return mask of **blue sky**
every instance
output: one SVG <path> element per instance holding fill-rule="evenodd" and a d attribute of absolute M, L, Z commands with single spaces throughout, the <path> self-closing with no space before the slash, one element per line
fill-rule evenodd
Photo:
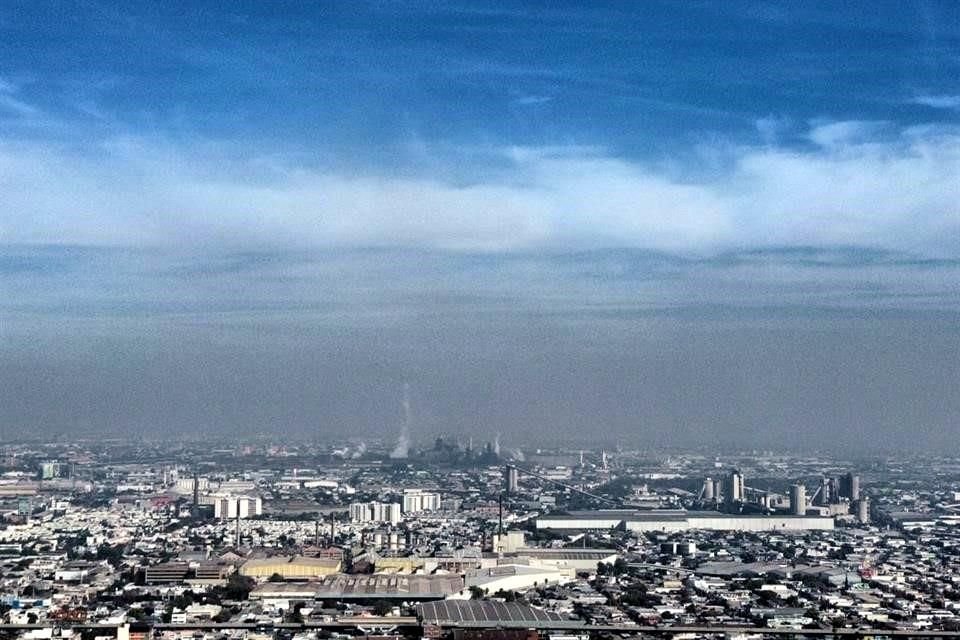
<path fill-rule="evenodd" d="M 757 121 L 782 121 L 787 140 L 801 142 L 809 121 L 882 120 L 899 127 L 956 120 L 960 9 L 952 2 L 800 3 L 786 7 L 780 3 L 475 3 L 412 2 L 344 3 L 205 3 L 13 2 L 5 5 L 1 26 L 8 127 L 18 127 L 16 115 L 48 116 L 49 129 L 42 129 L 42 117 L 19 122 L 23 134 L 74 140 L 109 134 L 191 136 L 238 139 L 281 152 L 299 151 L 320 156 L 331 149 L 370 152 L 412 142 L 476 145 L 600 145 L 619 155 L 644 158 L 652 153 L 671 154 L 717 137 L 747 143 L 763 142 Z"/>
<path fill-rule="evenodd" d="M 14 2 L 0 4 L 0 361 L 7 372 L 0 421 L 8 429 L 151 429 L 166 420 L 185 433 L 206 428 L 389 433 L 404 381 L 409 381 L 426 431 L 578 432 L 596 420 L 615 433 L 689 442 L 734 433 L 728 444 L 763 437 L 805 446 L 860 416 L 845 443 L 853 446 L 872 423 L 893 443 L 911 442 L 913 427 L 931 444 L 946 436 L 956 404 L 960 258 L 960 5 L 954 2 L 635 2 L 631 3 L 383 2 Z M 305 380 L 332 385 L 314 399 Z M 504 367 L 516 388 L 497 382 Z M 82 381 L 85 367 L 104 385 Z M 730 368 L 753 371 L 731 381 Z"/>
<path fill-rule="evenodd" d="M 774 245 L 861 244 L 940 254 L 953 250 L 943 234 L 957 231 L 956 193 L 960 61 L 960 9 L 952 2 L 830 3 L 600 3 L 538 6 L 527 3 L 189 3 L 7 3 L 0 13 L 0 144 L 7 210 L 0 222 L 0 240 L 8 243 L 158 245 L 234 239 L 237 244 L 380 245 L 496 250 L 537 247 L 626 246 L 684 251 Z"/>

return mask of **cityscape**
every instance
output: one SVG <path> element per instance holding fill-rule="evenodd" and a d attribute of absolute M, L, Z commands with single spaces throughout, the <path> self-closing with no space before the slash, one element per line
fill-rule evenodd
<path fill-rule="evenodd" d="M 960 0 L 0 0 L 0 640 L 714 640 L 960 638 Z"/>
<path fill-rule="evenodd" d="M 4 445 L 0 486 L 3 526 L 0 530 L 0 577 L 4 631 L 17 630 L 25 637 L 192 637 L 196 636 L 323 638 L 359 635 L 468 638 L 484 630 L 554 638 L 633 637 L 650 628 L 684 634 L 758 635 L 785 630 L 801 633 L 871 630 L 878 634 L 960 630 L 960 543 L 960 459 L 923 457 L 844 460 L 828 454 L 804 456 L 755 451 L 723 454 L 505 446 L 498 440 L 481 443 L 443 437 L 418 446 L 405 432 L 408 450 L 398 457 L 395 442 L 296 443 L 292 442 L 23 442 Z"/>

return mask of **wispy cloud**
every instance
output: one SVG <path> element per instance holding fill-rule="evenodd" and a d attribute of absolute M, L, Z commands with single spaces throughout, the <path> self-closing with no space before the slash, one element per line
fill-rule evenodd
<path fill-rule="evenodd" d="M 822 147 L 828 148 L 876 141 L 887 127 L 889 123 L 874 121 L 838 121 L 834 122 L 813 122 L 808 137 L 812 142 Z"/>
<path fill-rule="evenodd" d="M 0 77 L 0 112 L 6 111 L 21 116 L 33 116 L 38 115 L 39 110 L 23 100 L 17 97 L 18 87 L 12 83 Z"/>
<path fill-rule="evenodd" d="M 554 99 L 552 96 L 534 95 L 519 96 L 515 101 L 515 103 L 521 105 L 536 105 L 550 102 Z"/>
<path fill-rule="evenodd" d="M 960 95 L 918 95 L 912 101 L 913 103 L 937 109 L 952 110 L 960 110 Z"/>

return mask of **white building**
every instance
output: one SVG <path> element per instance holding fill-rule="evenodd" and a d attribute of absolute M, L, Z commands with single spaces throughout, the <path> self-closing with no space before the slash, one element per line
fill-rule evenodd
<path fill-rule="evenodd" d="M 181 494 L 190 494 L 193 492 L 194 482 L 194 477 L 186 477 L 184 478 L 178 478 L 174 487 L 174 492 Z M 197 488 L 199 492 L 204 492 L 210 489 L 210 480 L 204 477 L 197 478 Z"/>
<path fill-rule="evenodd" d="M 431 492 L 426 492 L 421 489 L 405 489 L 403 493 L 403 513 L 415 513 L 427 511 L 436 511 L 441 509 L 441 501 L 440 494 Z"/>
<path fill-rule="evenodd" d="M 363 523 L 367 522 L 376 523 L 381 523 L 398 524 L 401 519 L 401 507 L 399 503 L 391 503 L 371 502 L 369 503 L 352 503 L 350 506 L 350 517 L 352 522 L 357 523 Z"/>
<path fill-rule="evenodd" d="M 262 499 L 257 496 L 228 496 L 219 495 L 214 497 L 214 514 L 217 519 L 233 519 L 238 518 L 245 519 L 260 515 L 262 514 Z"/>

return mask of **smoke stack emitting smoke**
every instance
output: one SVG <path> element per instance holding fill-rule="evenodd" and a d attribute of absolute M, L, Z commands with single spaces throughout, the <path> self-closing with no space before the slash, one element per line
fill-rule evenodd
<path fill-rule="evenodd" d="M 410 433 L 411 413 L 409 395 L 409 384 L 404 382 L 403 403 L 404 419 L 398 441 L 394 449 L 390 454 L 390 458 L 395 459 L 403 459 L 408 457 L 410 445 Z"/>
<path fill-rule="evenodd" d="M 349 456 L 353 459 L 357 459 L 363 456 L 366 451 L 367 447 L 365 442 L 361 441 L 354 452 Z"/>

